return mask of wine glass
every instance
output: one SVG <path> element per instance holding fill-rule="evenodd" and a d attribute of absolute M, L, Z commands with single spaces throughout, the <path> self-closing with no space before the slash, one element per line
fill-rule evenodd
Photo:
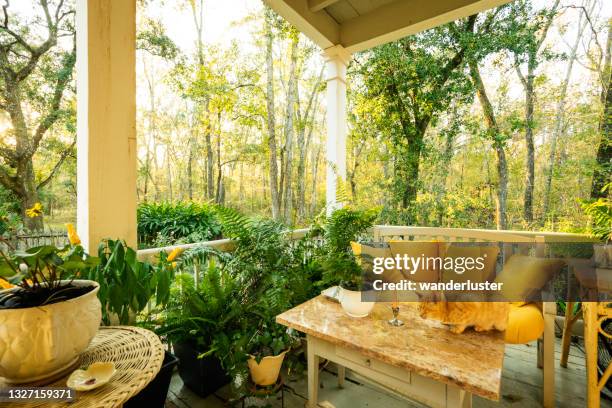
<path fill-rule="evenodd" d="M 393 315 L 393 318 L 388 321 L 388 323 L 392 326 L 399 327 L 404 325 L 404 322 L 398 318 L 400 308 L 399 303 L 397 300 L 397 295 L 395 295 L 396 299 L 392 302 L 392 306 L 391 307 Z"/>

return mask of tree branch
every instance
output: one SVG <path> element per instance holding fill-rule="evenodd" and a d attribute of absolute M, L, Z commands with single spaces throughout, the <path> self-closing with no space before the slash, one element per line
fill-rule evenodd
<path fill-rule="evenodd" d="M 55 165 L 48 176 L 44 180 L 40 182 L 36 188 L 39 190 L 41 189 L 49 183 L 61 167 L 66 158 L 71 155 L 73 149 L 76 143 L 76 138 L 67 149 L 63 151 Z"/>
<path fill-rule="evenodd" d="M 518 61 L 518 57 L 519 56 L 515 55 L 515 63 L 514 65 L 517 75 L 519 78 L 524 87 L 527 88 L 527 82 L 525 77 L 521 71 L 520 66 L 520 62 Z"/>
<path fill-rule="evenodd" d="M 59 72 L 53 95 L 49 112 L 40 123 L 33 136 L 31 150 L 31 156 L 36 151 L 44 135 L 53 124 L 58 120 L 60 112 L 60 107 L 64 92 L 72 77 L 72 73 L 76 59 L 76 39 L 75 39 L 71 53 L 65 56 L 62 69 Z"/>
<path fill-rule="evenodd" d="M 557 13 L 558 7 L 561 0 L 556 0 L 548 15 L 540 37 L 537 41 L 536 46 L 536 52 L 538 52 L 542 45 L 552 24 L 552 22 Z"/>
<path fill-rule="evenodd" d="M 35 48 L 28 45 L 30 54 L 30 58 L 26 64 L 16 73 L 15 78 L 17 82 L 21 82 L 30 75 L 35 68 L 40 58 L 54 46 L 57 44 L 57 33 L 59 21 L 53 22 L 48 5 L 47 0 L 39 0 L 46 17 L 48 28 L 48 37 L 40 46 Z M 16 34 L 16 38 L 22 44 L 26 41 Z"/>

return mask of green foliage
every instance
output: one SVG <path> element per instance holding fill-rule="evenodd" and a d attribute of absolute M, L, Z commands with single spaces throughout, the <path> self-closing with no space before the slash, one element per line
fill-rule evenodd
<path fill-rule="evenodd" d="M 236 245 L 228 265 L 237 275 L 244 288 L 243 295 L 246 299 L 254 304 L 265 298 L 270 321 L 277 314 L 312 297 L 317 292 L 313 282 L 319 279 L 320 273 L 312 257 L 314 243 L 310 236 L 297 240 L 291 239 L 291 231 L 281 223 L 268 219 L 248 217 L 231 208 L 219 207 L 218 214 L 225 236 L 234 240 Z"/>
<path fill-rule="evenodd" d="M 166 59 L 174 59 L 178 56 L 179 51 L 175 43 L 168 37 L 162 24 L 158 21 L 147 18 L 137 34 L 136 43 L 137 49 L 144 50 L 153 55 Z"/>
<path fill-rule="evenodd" d="M 175 203 L 143 203 L 139 205 L 137 214 L 138 224 L 138 234 L 141 247 L 148 247 L 158 245 L 205 241 L 219 238 L 221 233 L 221 227 L 215 216 L 214 208 L 209 205 L 192 202 L 177 202 Z"/>
<path fill-rule="evenodd" d="M 457 228 L 494 228 L 495 215 L 494 210 L 480 192 L 474 190 L 473 194 L 465 194 L 447 193 L 441 197 L 434 193 L 424 192 L 420 194 L 415 203 L 416 208 L 418 225 L 435 226 Z"/>
<path fill-rule="evenodd" d="M 322 224 L 313 228 L 313 233 L 321 233 L 324 242 L 317 252 L 317 257 L 322 267 L 322 277 L 321 286 L 326 286 L 341 284 L 348 289 L 361 289 L 363 285 L 363 272 L 356 260 L 351 249 L 351 241 L 356 241 L 372 227 L 378 214 L 376 210 L 359 211 L 348 207 L 334 211 L 329 217 L 325 218 Z"/>
<path fill-rule="evenodd" d="M 436 124 L 440 113 L 448 109 L 451 103 L 468 103 L 473 97 L 472 86 L 463 69 L 464 46 L 457 38 L 457 32 L 463 32 L 470 29 L 470 22 L 452 23 L 387 44 L 369 50 L 358 57 L 359 64 L 353 73 L 355 83 L 361 85 L 354 89 L 356 103 L 354 121 L 371 121 L 378 131 L 372 133 L 384 140 L 388 154 L 392 157 L 393 174 L 387 206 L 400 210 L 405 223 L 412 224 L 415 218 L 414 204 L 419 186 L 419 170 L 421 158 L 425 149 L 424 134 L 430 126 Z"/>
<path fill-rule="evenodd" d="M 592 223 L 590 227 L 590 231 L 591 235 L 605 242 L 612 240 L 612 203 L 608 197 L 604 198 L 600 198 L 594 201 L 581 200 L 581 206 L 585 212 L 591 219 Z M 603 189 L 602 192 L 609 191 L 612 187 L 612 183 L 608 183 Z"/>
<path fill-rule="evenodd" d="M 252 337 L 247 344 L 247 350 L 249 350 L 249 354 L 253 356 L 258 363 L 266 356 L 275 356 L 280 354 L 281 352 L 286 351 L 298 343 L 297 335 L 292 331 L 287 329 L 283 326 L 277 324 L 264 321 Z"/>
<path fill-rule="evenodd" d="M 238 394 L 244 392 L 248 373 L 246 361 L 252 355 L 259 359 L 269 355 L 274 355 L 291 347 L 295 341 L 295 336 L 284 327 L 275 322 L 276 315 L 318 294 L 318 287 L 314 284 L 320 280 L 320 271 L 313 256 L 314 242 L 311 236 L 295 241 L 291 239 L 290 231 L 283 224 L 267 219 L 248 217 L 231 208 L 219 207 L 215 212 L 223 228 L 224 235 L 235 242 L 235 247 L 231 253 L 224 253 L 206 246 L 198 246 L 190 249 L 181 255 L 176 265 L 177 271 L 183 272 L 177 276 L 168 305 L 152 323 L 158 333 L 172 341 L 195 340 L 202 356 L 213 355 L 219 358 L 225 370 L 233 379 L 233 387 Z M 194 273 L 198 278 L 194 283 Z"/>
<path fill-rule="evenodd" d="M 157 332 L 172 343 L 191 340 L 196 340 L 197 349 L 203 352 L 214 351 L 213 345 L 216 337 L 221 332 L 227 333 L 237 329 L 236 324 L 243 311 L 243 306 L 238 296 L 239 290 L 236 280 L 225 268 L 217 266 L 216 261 L 211 261 L 202 273 L 197 286 L 192 275 L 185 273 L 177 274 L 175 284 L 172 289 L 170 299 L 157 323 L 161 325 Z"/>
<path fill-rule="evenodd" d="M 108 240 L 102 242 L 98 248 L 99 265 L 89 270 L 88 278 L 99 283 L 100 287 L 98 295 L 101 303 L 103 320 L 104 324 L 110 324 L 112 315 L 116 315 L 122 325 L 130 323 L 134 316 L 144 310 L 150 300 L 154 299 L 157 305 L 163 306 L 169 302 L 170 288 L 174 272 L 166 260 L 166 253 L 161 253 L 157 265 L 139 261 L 136 252 L 122 241 L 118 240 Z"/>
<path fill-rule="evenodd" d="M 10 233 L 15 233 L 21 223 L 19 215 L 19 204 L 12 193 L 1 186 L 0 187 L 0 236 Z"/>

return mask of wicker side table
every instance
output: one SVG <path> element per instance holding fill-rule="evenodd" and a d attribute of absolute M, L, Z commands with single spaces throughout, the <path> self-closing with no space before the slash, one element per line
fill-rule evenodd
<path fill-rule="evenodd" d="M 75 401 L 69 403 L 65 402 L 57 403 L 44 402 L 26 403 L 3 403 L 2 407 L 29 408 L 51 408 L 55 407 L 88 408 L 103 408 L 120 407 L 129 399 L 140 391 L 156 376 L 160 369 L 164 358 L 164 350 L 160 340 L 155 334 L 147 330 L 135 327 L 125 326 L 101 327 L 89 346 L 80 357 L 80 367 L 86 367 L 95 361 L 114 362 L 117 371 L 110 382 L 96 389 L 86 392 L 77 392 Z M 48 387 L 66 387 L 67 375 L 46 386 Z M 0 388 L 9 387 L 0 381 Z"/>

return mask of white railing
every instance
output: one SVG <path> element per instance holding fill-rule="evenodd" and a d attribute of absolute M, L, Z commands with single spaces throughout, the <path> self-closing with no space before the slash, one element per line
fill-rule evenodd
<path fill-rule="evenodd" d="M 235 244 L 232 239 L 220 239 L 218 240 L 206 241 L 195 243 L 174 245 L 170 246 L 138 250 L 137 253 L 138 259 L 142 261 L 154 262 L 157 255 L 162 252 L 170 253 L 172 251 L 176 249 L 187 250 L 196 247 L 205 246 L 217 249 L 221 251 L 228 252 L 233 251 Z M 306 228 L 304 229 L 297 229 L 290 232 L 292 239 L 298 239 L 304 237 L 310 229 Z"/>
<path fill-rule="evenodd" d="M 534 231 L 497 230 L 453 228 L 406 226 L 382 225 L 375 225 L 370 232 L 375 240 L 416 238 L 414 239 L 436 239 L 444 241 L 477 241 L 522 243 L 551 242 L 595 242 L 595 239 L 585 234 L 566 233 L 556 232 Z M 196 243 L 184 244 L 155 248 L 145 249 L 137 251 L 139 260 L 154 262 L 155 256 L 161 252 L 169 253 L 175 249 L 179 248 L 183 250 L 200 246 L 207 246 L 223 251 L 231 251 L 234 247 L 234 242 L 230 239 L 222 239 L 218 240 L 208 241 Z M 294 240 L 304 237 L 309 230 L 308 228 L 292 230 L 291 235 Z"/>

